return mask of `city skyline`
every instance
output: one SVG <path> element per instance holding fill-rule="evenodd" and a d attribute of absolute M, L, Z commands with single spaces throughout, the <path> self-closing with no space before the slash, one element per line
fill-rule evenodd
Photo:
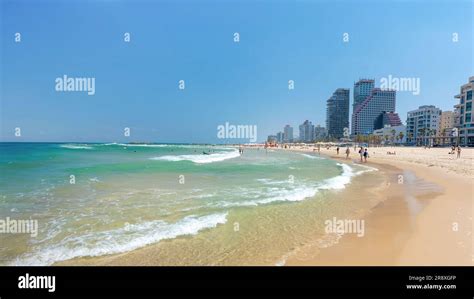
<path fill-rule="evenodd" d="M 372 117 L 365 121 L 369 127 L 373 127 L 364 134 L 359 135 L 373 135 L 383 137 L 393 136 L 393 143 L 395 139 L 394 131 L 401 138 L 396 139 L 398 143 L 402 142 L 412 145 L 430 141 L 430 147 L 437 141 L 440 145 L 455 144 L 472 145 L 474 132 L 472 113 L 472 86 L 474 82 L 474 76 L 470 76 L 467 84 L 461 84 L 460 93 L 454 96 L 457 102 L 453 105 L 453 109 L 444 111 L 434 105 L 423 105 L 407 112 L 405 125 L 397 113 L 395 104 L 396 90 L 375 88 L 374 79 L 361 79 L 354 84 L 354 93 L 352 106 L 356 107 L 356 111 L 360 111 L 363 106 L 372 105 L 372 110 L 378 108 L 378 112 L 372 113 Z M 350 136 L 344 136 L 343 131 L 350 128 L 340 124 L 348 121 L 348 110 L 350 89 L 338 88 L 327 102 L 327 109 L 326 128 L 319 125 L 313 125 L 311 121 L 305 120 L 299 127 L 300 134 L 292 141 L 310 143 L 315 141 L 330 140 L 349 140 L 348 137 L 353 140 L 357 140 L 357 131 Z M 283 136 L 281 131 L 274 135 L 268 135 L 267 142 L 289 142 Z M 334 128 L 336 123 L 341 135 L 336 136 L 327 129 L 331 123 Z M 352 116 L 351 128 L 353 128 L 352 124 L 358 117 Z M 324 134 L 316 134 L 316 127 L 321 133 L 321 129 Z M 311 132 L 312 139 L 308 137 L 307 131 Z M 335 110 L 336 102 L 340 102 L 338 106 Z M 380 109 L 381 106 L 389 108 Z M 371 100 L 377 102 L 371 104 Z"/>

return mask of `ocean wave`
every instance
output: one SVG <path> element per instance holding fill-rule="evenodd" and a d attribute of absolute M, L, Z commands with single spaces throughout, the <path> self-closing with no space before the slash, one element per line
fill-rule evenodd
<path fill-rule="evenodd" d="M 278 181 L 266 178 L 262 178 L 260 179 L 256 179 L 256 181 L 260 182 L 266 185 L 278 185 L 285 184 L 289 183 L 289 180 L 284 180 Z"/>
<path fill-rule="evenodd" d="M 197 145 L 189 144 L 165 144 L 143 143 L 119 143 L 113 142 L 115 143 L 111 143 L 97 144 L 97 146 L 111 146 L 130 147 L 134 147 L 155 148 L 204 148 L 209 149 L 207 148 L 218 149 L 235 149 L 233 148 L 226 147 L 218 146 L 220 147 L 205 145 L 201 145 L 195 144 Z"/>
<path fill-rule="evenodd" d="M 258 199 L 254 199 L 240 202 L 220 202 L 219 206 L 224 208 L 233 207 L 245 207 L 262 205 L 269 204 L 275 202 L 286 202 L 284 201 L 294 202 L 301 201 L 311 197 L 315 196 L 318 191 L 317 187 L 302 184 L 297 187 L 288 189 L 284 188 L 275 188 L 272 190 L 262 190 L 261 195 L 266 195 L 266 197 Z"/>
<path fill-rule="evenodd" d="M 332 189 L 338 190 L 346 188 L 344 187 L 351 182 L 351 178 L 356 175 L 353 170 L 349 165 L 341 163 L 337 163 L 337 165 L 341 167 L 343 171 L 341 175 L 328 179 L 324 180 L 320 186 L 319 185 L 318 189 L 325 189 L 323 190 Z"/>
<path fill-rule="evenodd" d="M 168 223 L 161 220 L 150 221 L 143 223 L 126 225 L 125 227 L 113 230 L 89 233 L 83 235 L 66 237 L 58 244 L 47 247 L 42 249 L 37 252 L 27 254 L 14 261 L 11 265 L 50 265 L 55 262 L 67 260 L 80 257 L 92 257 L 125 252 L 140 248 L 150 244 L 156 243 L 165 239 L 173 239 L 180 236 L 191 235 L 196 235 L 199 231 L 210 228 L 214 228 L 227 222 L 227 213 L 220 213 L 197 217 L 192 215 L 184 218 L 175 223 Z"/>
<path fill-rule="evenodd" d="M 287 183 L 286 188 L 261 189 L 260 195 L 266 197 L 258 199 L 254 199 L 240 202 L 220 202 L 218 206 L 227 208 L 232 207 L 259 206 L 257 205 L 268 204 L 274 202 L 281 202 L 286 201 L 295 202 L 304 200 L 313 197 L 321 190 L 340 190 L 345 188 L 351 181 L 352 178 L 360 173 L 355 173 L 353 169 L 347 164 L 338 163 L 337 165 L 342 168 L 342 173 L 340 175 L 327 179 L 315 184 L 308 182 L 299 183 L 295 182 L 291 183 L 289 180 L 283 181 L 273 181 L 269 179 L 256 179 L 266 185 L 278 185 Z M 252 197 L 256 197 L 255 192 L 252 192 Z M 246 194 L 243 191 L 242 194 Z"/>
<path fill-rule="evenodd" d="M 107 143 L 95 144 L 98 146 L 119 146 L 138 147 L 168 147 L 173 145 L 163 144 L 154 144 L 136 143 L 120 143 L 114 142 L 112 143 Z"/>
<path fill-rule="evenodd" d="M 237 150 L 226 152 L 214 153 L 207 155 L 202 154 L 196 155 L 169 155 L 149 158 L 152 160 L 173 161 L 173 162 L 180 161 L 190 161 L 199 164 L 218 162 L 238 157 L 241 156 Z"/>
<path fill-rule="evenodd" d="M 318 159 L 323 160 L 324 158 L 317 156 L 306 154 L 301 154 L 302 156 L 312 159 Z"/>
<path fill-rule="evenodd" d="M 70 149 L 93 149 L 93 147 L 92 146 L 76 144 L 62 144 L 64 145 L 60 145 L 60 147 Z"/>
<path fill-rule="evenodd" d="M 160 144 L 134 144 L 118 143 L 114 144 L 114 145 L 130 147 L 147 147 L 156 148 L 173 147 L 180 147 L 176 145 Z"/>

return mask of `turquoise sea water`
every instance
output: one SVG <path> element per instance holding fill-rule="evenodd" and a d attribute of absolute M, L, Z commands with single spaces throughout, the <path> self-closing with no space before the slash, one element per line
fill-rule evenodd
<path fill-rule="evenodd" d="M 227 225 L 236 232 L 236 222 L 244 230 L 242 246 L 253 238 L 262 241 L 254 250 L 265 251 L 265 237 L 272 235 L 272 231 L 260 232 L 259 227 L 265 227 L 265 221 L 296 223 L 308 208 L 297 204 L 306 201 L 322 201 L 335 191 L 345 189 L 354 177 L 370 170 L 364 167 L 344 164 L 312 154 L 274 150 L 246 149 L 241 156 L 236 148 L 223 146 L 195 145 L 148 144 L 0 143 L 0 219 L 38 219 L 39 230 L 37 238 L 22 234 L 0 234 L 0 264 L 43 265 L 79 257 L 91 257 L 124 252 L 164 241 L 203 234 Z M 212 264 L 211 256 L 221 250 L 221 259 L 231 257 L 224 237 L 215 239 L 213 248 L 219 248 L 196 261 L 190 260 L 187 264 Z M 246 224 L 252 223 L 252 231 L 245 235 Z M 344 203 L 328 209 L 343 209 Z M 262 261 L 273 258 L 262 254 Z M 297 215 L 291 213 L 299 209 L 303 212 Z M 178 260 L 168 256 L 170 263 Z M 231 233 L 221 228 L 223 235 Z M 279 238 L 287 238 L 280 231 Z M 291 247 L 291 242 L 281 247 Z M 295 233 L 288 229 L 288 236 Z M 240 260 L 230 258 L 234 263 Z"/>

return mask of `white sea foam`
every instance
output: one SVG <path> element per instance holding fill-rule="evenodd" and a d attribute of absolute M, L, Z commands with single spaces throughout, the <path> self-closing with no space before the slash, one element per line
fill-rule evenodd
<path fill-rule="evenodd" d="M 173 146 L 175 145 L 161 144 L 149 144 L 141 143 L 137 144 L 133 143 L 130 144 L 126 143 L 120 143 L 112 142 L 114 143 L 109 143 L 97 144 L 97 146 L 109 146 L 134 147 L 160 147 L 158 148 L 164 147 L 168 147 Z"/>
<path fill-rule="evenodd" d="M 359 167 L 365 168 L 365 170 L 361 170 L 357 172 L 356 171 L 356 175 L 357 175 L 367 172 L 378 171 L 378 169 L 376 168 L 364 165 L 362 165 L 358 164 Z"/>
<path fill-rule="evenodd" d="M 183 144 L 157 144 L 149 143 L 151 144 L 143 143 L 110 143 L 106 144 L 100 144 L 103 146 L 113 146 L 130 147 L 134 147 L 155 148 L 195 148 L 210 149 L 208 148 L 217 149 L 235 149 L 233 148 L 226 147 L 220 146 L 207 146 L 203 145 Z"/>
<path fill-rule="evenodd" d="M 159 144 L 130 144 L 118 143 L 115 145 L 130 147 L 148 147 L 155 148 L 172 147 L 177 147 L 177 145 Z"/>
<path fill-rule="evenodd" d="M 130 251 L 166 239 L 172 239 L 180 236 L 193 235 L 204 229 L 217 227 L 217 225 L 226 223 L 227 219 L 227 213 L 219 213 L 199 217 L 193 216 L 188 216 L 175 223 L 169 223 L 159 220 L 136 224 L 132 224 L 118 229 L 99 232 L 94 232 L 77 236 L 70 236 L 65 238 L 60 243 L 43 248 L 36 252 L 30 253 L 20 257 L 11 264 L 14 265 L 50 265 L 55 262 L 67 260 L 79 257 L 93 257 Z"/>
<path fill-rule="evenodd" d="M 307 185 L 301 184 L 300 186 L 293 188 L 288 189 L 284 188 L 278 188 L 262 190 L 260 193 L 260 196 L 255 195 L 253 191 L 253 197 L 261 197 L 263 198 L 243 201 L 237 202 L 220 202 L 218 206 L 223 207 L 234 207 L 238 206 L 242 207 L 255 206 L 267 204 L 275 202 L 282 202 L 286 201 L 295 202 L 304 200 L 311 197 L 315 196 L 318 191 L 318 187 Z"/>
<path fill-rule="evenodd" d="M 260 182 L 267 185 L 275 185 L 288 184 L 289 182 L 289 180 L 284 180 L 278 181 L 266 178 L 262 178 L 260 179 L 256 179 L 256 181 Z"/>
<path fill-rule="evenodd" d="M 340 175 L 330 178 L 318 183 L 305 182 L 299 183 L 295 182 L 291 183 L 288 181 L 273 181 L 269 179 L 256 179 L 266 185 L 281 185 L 285 183 L 287 184 L 286 188 L 284 187 L 281 188 L 263 189 L 256 194 L 255 190 L 252 190 L 248 197 L 253 198 L 257 197 L 258 198 L 239 202 L 220 202 L 219 206 L 223 207 L 242 206 L 255 206 L 277 202 L 289 201 L 292 202 L 301 201 L 313 197 L 321 190 L 340 190 L 345 188 L 350 183 L 352 178 L 362 172 L 355 173 L 353 169 L 347 164 L 338 163 L 337 165 L 341 167 L 342 171 Z M 243 190 L 241 194 L 246 194 Z"/>
<path fill-rule="evenodd" d="M 169 155 L 149 158 L 152 160 L 175 161 L 191 161 L 198 164 L 202 164 L 209 163 L 218 162 L 238 157 L 241 156 L 237 150 L 233 150 L 233 151 L 214 153 L 207 155 L 202 154 L 196 155 Z"/>
<path fill-rule="evenodd" d="M 60 147 L 70 149 L 93 149 L 93 147 L 87 145 L 73 144 L 64 144 L 60 145 Z"/>
<path fill-rule="evenodd" d="M 341 175 L 328 179 L 324 180 L 320 186 L 319 185 L 318 189 L 325 189 L 323 190 L 332 189 L 338 190 L 346 188 L 344 187 L 351 182 L 351 178 L 356 175 L 353 170 L 350 166 L 346 164 L 338 163 L 337 165 L 341 167 L 343 171 Z"/>
<path fill-rule="evenodd" d="M 301 186 L 291 189 L 278 190 L 278 191 L 269 193 L 273 196 L 270 197 L 253 201 L 256 204 L 265 204 L 277 201 L 301 201 L 307 198 L 312 197 L 318 192 L 317 188 L 305 185 L 301 185 Z"/>
<path fill-rule="evenodd" d="M 320 160 L 324 159 L 324 158 L 317 156 L 306 154 L 301 154 L 302 156 L 312 159 L 322 159 Z"/>

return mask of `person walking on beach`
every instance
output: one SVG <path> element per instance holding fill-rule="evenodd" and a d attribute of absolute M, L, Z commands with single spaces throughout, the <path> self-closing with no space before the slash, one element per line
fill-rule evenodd
<path fill-rule="evenodd" d="M 359 152 L 360 157 L 360 161 L 363 162 L 363 153 L 364 155 L 363 149 L 364 148 L 360 147 Z"/>
<path fill-rule="evenodd" d="M 458 144 L 457 151 L 457 158 L 460 158 L 461 156 L 461 148 Z"/>
<path fill-rule="evenodd" d="M 368 152 L 367 148 L 366 148 L 363 154 L 365 164 L 367 162 Z"/>
<path fill-rule="evenodd" d="M 339 155 L 339 147 L 337 147 L 336 152 L 337 150 L 337 155 Z"/>
<path fill-rule="evenodd" d="M 346 154 L 346 159 L 350 158 L 349 157 L 350 151 L 349 147 L 347 147 L 345 152 Z"/>

